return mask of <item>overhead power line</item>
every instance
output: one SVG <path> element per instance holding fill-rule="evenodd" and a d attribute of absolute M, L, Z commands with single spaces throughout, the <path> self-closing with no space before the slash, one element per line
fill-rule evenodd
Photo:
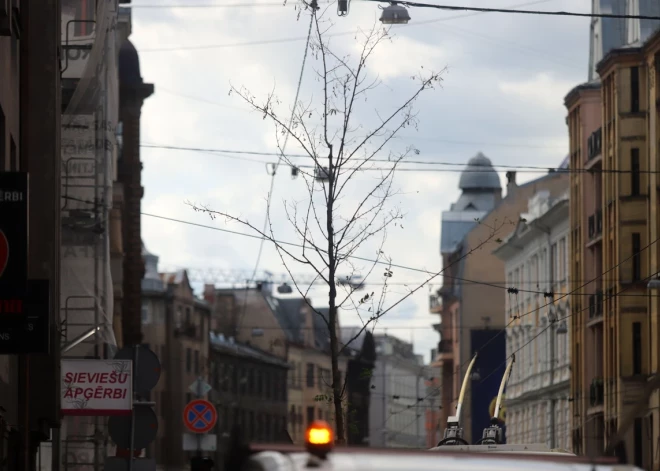
<path fill-rule="evenodd" d="M 234 47 L 250 46 L 272 44 L 300 41 L 306 40 L 306 36 L 297 36 L 299 37 L 279 38 L 264 40 L 241 42 L 226 44 L 187 46 L 175 46 L 171 47 L 139 49 L 139 53 L 150 52 L 169 52 L 183 50 L 199 50 Z M 419 21 L 406 25 L 407 28 L 435 23 L 458 19 L 466 18 L 483 14 L 483 12 L 473 12 L 465 14 Z M 509 8 L 515 8 L 529 6 L 548 2 L 553 0 L 538 0 L 510 6 Z M 344 31 L 342 32 L 328 34 L 326 37 L 335 37 L 340 36 L 355 35 L 355 31 Z M 157 5 L 152 8 L 157 8 Z"/>
<path fill-rule="evenodd" d="M 405 158 L 399 161 L 390 159 L 376 158 L 367 159 L 353 158 L 350 160 L 356 162 L 376 162 L 398 164 L 397 171 L 442 172 L 476 172 L 481 173 L 485 170 L 477 168 L 466 168 L 464 163 L 439 161 L 411 160 Z M 545 172 L 568 173 L 609 174 L 629 174 L 633 173 L 644 174 L 659 174 L 660 171 L 642 170 L 628 170 L 593 168 L 588 169 L 582 168 L 564 168 L 545 166 L 493 164 L 492 168 L 497 171 L 514 170 L 521 173 L 536 173 Z M 159 145 L 153 144 L 141 144 L 140 147 L 168 150 L 177 150 L 204 153 L 256 163 L 269 164 L 279 164 L 278 162 L 243 158 L 223 155 L 228 154 L 270 156 L 282 156 L 282 153 L 259 151 L 253 151 L 233 149 L 186 147 L 182 146 Z M 460 168 L 437 169 L 427 168 L 413 168 L 401 167 L 401 164 L 408 164 L 462 167 Z M 285 158 L 290 159 L 297 159 L 302 158 L 313 159 L 308 154 L 296 154 L 286 153 Z M 388 168 L 377 167 L 373 168 L 366 167 L 360 170 L 365 171 L 388 171 Z M 296 165 L 297 168 L 315 168 L 315 165 Z"/>
<path fill-rule="evenodd" d="M 497 13 L 554 16 L 564 16 L 598 18 L 635 19 L 660 20 L 659 16 L 598 13 L 586 13 L 563 11 L 523 10 L 512 8 L 485 8 L 435 4 L 402 0 L 397 0 L 398 4 L 410 7 L 436 9 L 448 11 L 468 11 L 478 13 Z M 278 2 L 225 3 L 187 4 L 159 4 L 127 5 L 128 8 L 137 9 L 143 8 L 148 9 L 182 9 L 186 8 L 201 9 L 234 8 L 274 7 L 297 6 L 305 5 L 301 2 L 285 1 Z M 390 3 L 386 0 L 349 0 L 353 3 Z M 531 2 L 524 5 L 545 3 L 541 1 Z M 322 1 L 318 4 L 329 4 L 334 2 Z"/>
<path fill-rule="evenodd" d="M 566 16 L 577 17 L 600 18 L 635 19 L 656 20 L 660 20 L 660 16 L 640 15 L 613 14 L 601 13 L 584 13 L 564 11 L 525 10 L 505 8 L 485 8 L 442 5 L 401 0 L 397 0 L 397 4 L 410 7 L 429 8 L 452 11 L 470 11 L 482 13 L 496 13 L 521 14 L 551 16 Z M 386 3 L 382 0 L 363 0 L 378 3 Z"/>

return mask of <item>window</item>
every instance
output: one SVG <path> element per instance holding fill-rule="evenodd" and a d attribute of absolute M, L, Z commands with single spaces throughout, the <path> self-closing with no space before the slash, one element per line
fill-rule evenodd
<path fill-rule="evenodd" d="M 641 237 L 640 233 L 632 233 L 632 281 L 639 281 L 641 278 Z"/>
<path fill-rule="evenodd" d="M 182 310 L 181 306 L 177 306 L 176 310 L 175 321 L 175 326 L 176 328 L 180 328 L 182 324 Z"/>
<path fill-rule="evenodd" d="M 186 350 L 186 372 L 189 373 L 191 372 L 191 368 L 192 358 L 191 350 L 192 349 L 188 348 Z"/>
<path fill-rule="evenodd" d="M 141 311 L 141 324 L 144 325 L 149 325 L 151 322 L 151 318 L 148 300 L 147 302 L 146 300 L 142 302 Z"/>
<path fill-rule="evenodd" d="M 633 364 L 633 375 L 638 375 L 642 373 L 642 341 L 641 322 L 633 322 L 632 327 L 632 340 L 633 356 L 632 360 Z"/>
<path fill-rule="evenodd" d="M 306 383 L 307 387 L 314 387 L 314 375 L 315 369 L 313 364 L 309 363 L 307 365 Z"/>
<path fill-rule="evenodd" d="M 191 325 L 191 312 L 190 308 L 186 308 L 185 315 L 185 321 L 186 325 Z"/>
<path fill-rule="evenodd" d="M 634 463 L 636 467 L 643 468 L 643 443 L 642 424 L 643 418 L 635 418 L 634 421 L 633 433 L 634 433 L 633 445 L 634 449 Z"/>
<path fill-rule="evenodd" d="M 311 407 L 307 407 L 307 426 L 313 422 L 315 417 L 315 409 L 312 405 Z"/>
<path fill-rule="evenodd" d="M 195 350 L 194 353 L 194 372 L 195 374 L 199 374 L 200 370 L 199 357 L 199 351 Z"/>
<path fill-rule="evenodd" d="M 631 195 L 636 196 L 640 194 L 640 165 L 639 148 L 632 148 L 631 151 Z"/>
<path fill-rule="evenodd" d="M 630 87 L 631 101 L 631 112 L 639 112 L 640 108 L 640 104 L 639 75 L 639 67 L 631 67 L 630 79 L 631 89 Z"/>

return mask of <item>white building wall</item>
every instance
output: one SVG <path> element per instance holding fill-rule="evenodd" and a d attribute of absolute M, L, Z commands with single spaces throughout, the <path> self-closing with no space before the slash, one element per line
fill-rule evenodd
<path fill-rule="evenodd" d="M 381 354 L 377 358 L 371 381 L 371 397 L 369 415 L 369 438 L 371 447 L 391 447 L 422 448 L 426 445 L 425 426 L 425 403 L 416 399 L 425 397 L 424 368 L 421 358 L 403 358 L 396 355 L 386 346 L 382 344 Z"/>
<path fill-rule="evenodd" d="M 520 291 L 507 293 L 506 304 L 507 318 L 512 324 L 507 329 L 506 356 L 516 355 L 516 359 L 506 393 L 507 417 L 507 443 L 544 443 L 550 446 L 569 449 L 569 402 L 570 360 L 569 335 L 557 333 L 557 329 L 568 314 L 568 297 L 561 298 L 561 292 L 568 292 L 568 253 L 569 231 L 568 208 L 564 210 L 561 218 L 544 218 L 549 205 L 542 195 L 536 195 L 537 202 L 530 202 L 530 212 L 535 203 L 542 209 L 537 213 L 524 215 L 529 225 L 534 219 L 540 225 L 548 224 L 548 220 L 556 219 L 556 223 L 546 228 L 546 232 L 538 231 L 505 260 L 506 286 Z M 554 293 L 555 307 L 546 306 L 554 299 L 543 293 Z"/>

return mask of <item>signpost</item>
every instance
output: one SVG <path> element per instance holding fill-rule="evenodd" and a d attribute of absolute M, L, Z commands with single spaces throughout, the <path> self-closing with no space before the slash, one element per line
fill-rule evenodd
<path fill-rule="evenodd" d="M 156 402 L 140 401 L 138 396 L 146 394 L 157 385 L 161 374 L 161 366 L 157 355 L 144 345 L 126 346 L 117 352 L 113 361 L 128 362 L 133 365 L 135 379 L 132 383 L 131 406 L 127 417 L 111 417 L 108 424 L 108 429 L 110 437 L 117 446 L 117 456 L 105 458 L 105 471 L 156 471 L 156 461 L 151 458 L 138 458 L 141 449 L 145 448 L 156 438 L 158 429 L 158 419 L 152 408 Z"/>
<path fill-rule="evenodd" d="M 192 433 L 202 434 L 206 433 L 213 429 L 217 421 L 217 413 L 215 407 L 209 402 L 203 399 L 196 399 L 188 403 L 184 410 L 184 424 Z"/>
<path fill-rule="evenodd" d="M 183 434 L 183 447 L 184 451 L 197 451 L 196 457 L 191 459 L 191 471 L 197 471 L 213 466 L 213 461 L 209 458 L 202 458 L 202 451 L 215 451 L 217 446 L 217 435 L 207 433 L 214 428 L 217 422 L 217 412 L 213 404 L 201 397 L 209 392 L 212 388 L 203 378 L 198 377 L 196 381 L 188 388 L 195 392 L 198 398 L 189 402 L 184 409 L 183 416 L 184 425 L 193 434 Z"/>

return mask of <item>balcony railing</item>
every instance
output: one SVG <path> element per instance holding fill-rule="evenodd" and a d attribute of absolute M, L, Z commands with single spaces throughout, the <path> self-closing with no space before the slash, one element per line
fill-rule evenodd
<path fill-rule="evenodd" d="M 602 153 L 602 128 L 595 131 L 589 136 L 587 144 L 587 161 L 588 161 L 598 156 Z"/>
<path fill-rule="evenodd" d="M 602 290 L 597 290 L 595 294 L 590 295 L 588 299 L 589 313 L 589 319 L 593 319 L 602 316 L 603 312 L 603 294 Z"/>
<path fill-rule="evenodd" d="M 184 323 L 175 330 L 178 335 L 186 336 L 192 338 L 198 338 L 198 330 L 197 326 L 191 323 Z"/>
<path fill-rule="evenodd" d="M 602 405 L 604 401 L 604 384 L 602 378 L 593 378 L 590 388 L 590 403 L 591 407 Z"/>
<path fill-rule="evenodd" d="M 602 224 L 603 226 L 602 217 L 602 210 L 598 208 L 588 219 L 588 223 L 589 239 L 592 240 L 596 238 L 602 234 Z"/>

